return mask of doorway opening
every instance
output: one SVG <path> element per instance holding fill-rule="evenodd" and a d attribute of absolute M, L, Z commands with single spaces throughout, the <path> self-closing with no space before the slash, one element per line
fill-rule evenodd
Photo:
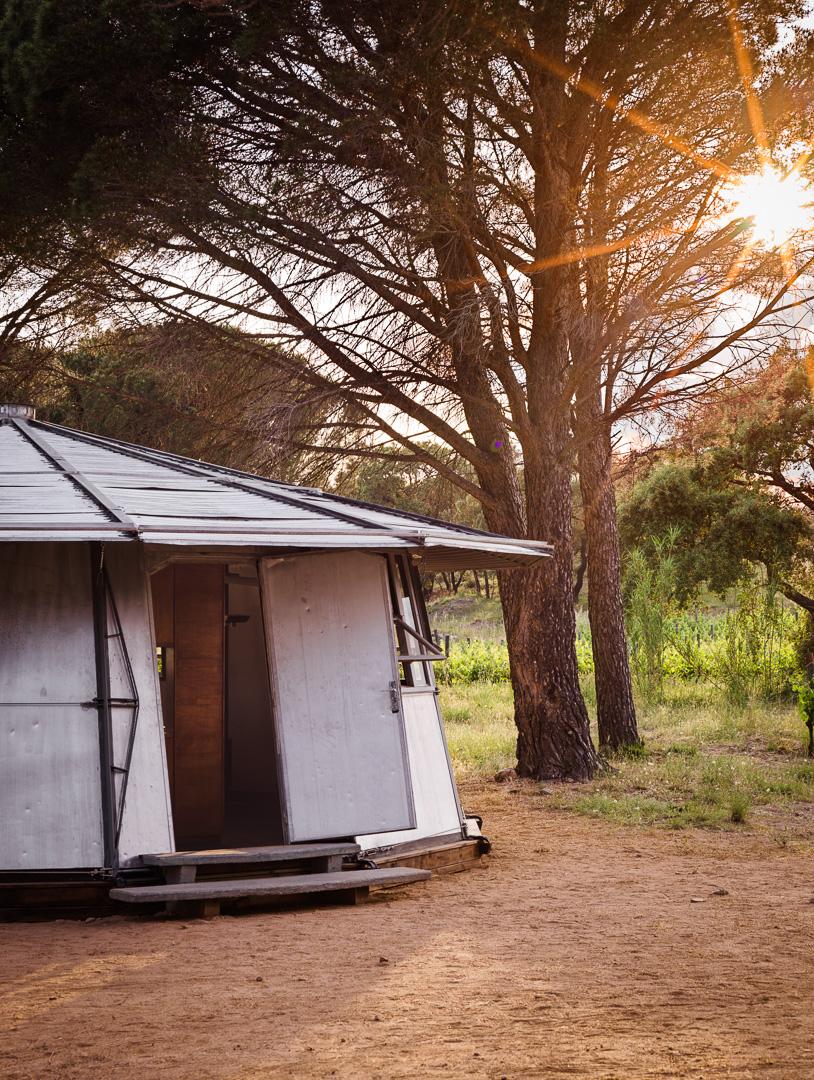
<path fill-rule="evenodd" d="M 250 563 L 235 564 L 179 562 L 156 572 L 151 578 L 156 642 L 176 844 L 177 850 L 232 846 L 272 845 L 282 842 L 282 821 L 278 783 L 274 728 L 262 612 L 256 568 Z"/>

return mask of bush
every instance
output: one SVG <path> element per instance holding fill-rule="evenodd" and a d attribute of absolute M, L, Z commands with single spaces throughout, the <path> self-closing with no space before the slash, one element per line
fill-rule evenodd
<path fill-rule="evenodd" d="M 581 634 L 577 637 L 576 644 L 576 651 L 579 674 L 585 675 L 594 673 L 594 663 L 592 649 L 592 644 L 589 632 L 587 635 Z"/>
<path fill-rule="evenodd" d="M 628 555 L 624 584 L 627 601 L 627 624 L 630 647 L 631 670 L 635 682 L 644 699 L 650 703 L 663 700 L 666 649 L 669 643 L 668 637 L 669 617 L 675 610 L 677 585 L 676 567 L 673 550 L 678 534 L 674 529 L 663 538 L 652 538 L 646 548 L 636 548 Z"/>
<path fill-rule="evenodd" d="M 632 616 L 629 609 L 631 661 L 637 688 L 646 704 L 663 702 L 668 681 L 672 699 L 676 685 L 713 684 L 727 703 L 740 711 L 752 701 L 786 701 L 792 693 L 798 671 L 797 649 L 805 616 L 780 604 L 764 586 L 741 590 L 737 609 L 715 616 L 697 612 L 676 611 L 670 596 L 669 557 L 662 555 L 658 581 L 646 567 L 635 564 L 627 583 L 639 591 Z M 448 659 L 435 668 L 438 685 L 463 686 L 475 683 L 507 683 L 511 680 L 506 642 L 475 639 L 453 641 Z M 591 694 L 594 669 L 590 628 L 581 624 L 576 641 L 576 655 L 586 694 Z"/>
<path fill-rule="evenodd" d="M 444 662 L 437 664 L 435 670 L 436 681 L 439 685 L 456 686 L 481 682 L 490 683 L 501 683 L 510 681 L 508 649 L 505 642 L 492 642 L 473 639 L 469 641 L 454 643 L 451 647 L 449 656 Z M 579 672 L 583 675 L 593 674 L 594 668 L 590 637 L 580 636 L 576 643 Z"/>
<path fill-rule="evenodd" d="M 775 595 L 767 588 L 741 589 L 737 609 L 723 617 L 721 638 L 714 653 L 711 675 L 724 691 L 729 701 L 737 706 L 745 706 L 751 698 L 767 700 L 776 699 L 789 694 L 797 662 L 795 643 L 798 618 L 779 604 Z"/>
<path fill-rule="evenodd" d="M 436 681 L 442 685 L 464 685 L 478 682 L 497 683 L 508 681 L 510 677 L 508 651 L 506 644 L 474 640 L 470 642 L 454 644 L 446 661 L 436 666 Z"/>
<path fill-rule="evenodd" d="M 814 757 L 814 680 L 807 675 L 801 675 L 794 681 L 792 685 L 797 697 L 799 712 L 808 730 L 808 739 L 807 752 L 809 757 Z"/>

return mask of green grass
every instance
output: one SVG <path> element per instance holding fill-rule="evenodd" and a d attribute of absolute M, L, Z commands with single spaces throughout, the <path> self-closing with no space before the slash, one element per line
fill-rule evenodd
<path fill-rule="evenodd" d="M 513 764 L 516 730 L 513 720 L 513 704 L 510 684 L 475 683 L 470 685 L 445 687 L 440 690 L 441 702 L 450 752 L 458 776 L 493 776 L 496 772 Z"/>
<path fill-rule="evenodd" d="M 641 753 L 615 756 L 609 763 L 610 769 L 588 784 L 557 786 L 547 805 L 624 824 L 672 826 L 743 827 L 751 821 L 755 807 L 814 802 L 814 763 L 803 756 L 804 728 L 793 705 L 754 704 L 741 711 L 727 706 L 709 685 L 678 683 L 670 686 L 667 700 L 659 706 L 639 707 L 639 723 L 645 746 Z M 441 700 L 452 758 L 459 777 L 489 777 L 514 764 L 515 735 L 510 687 L 504 683 L 442 687 Z M 589 709 L 593 709 L 590 679 L 584 680 Z"/>

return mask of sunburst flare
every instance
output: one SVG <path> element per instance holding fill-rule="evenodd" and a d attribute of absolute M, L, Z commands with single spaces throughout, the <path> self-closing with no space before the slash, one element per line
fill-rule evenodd
<path fill-rule="evenodd" d="M 794 235 L 814 228 L 814 191 L 802 176 L 793 170 L 784 174 L 771 165 L 766 165 L 757 172 L 743 176 L 731 182 L 727 193 L 733 219 L 746 221 L 754 242 L 769 247 L 783 247 Z"/>

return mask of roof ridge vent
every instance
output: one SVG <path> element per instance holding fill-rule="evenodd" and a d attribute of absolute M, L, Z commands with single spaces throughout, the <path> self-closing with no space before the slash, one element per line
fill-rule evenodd
<path fill-rule="evenodd" d="M 15 418 L 29 420 L 36 420 L 36 411 L 35 407 L 28 405 L 8 403 L 0 403 L 0 418 Z"/>

